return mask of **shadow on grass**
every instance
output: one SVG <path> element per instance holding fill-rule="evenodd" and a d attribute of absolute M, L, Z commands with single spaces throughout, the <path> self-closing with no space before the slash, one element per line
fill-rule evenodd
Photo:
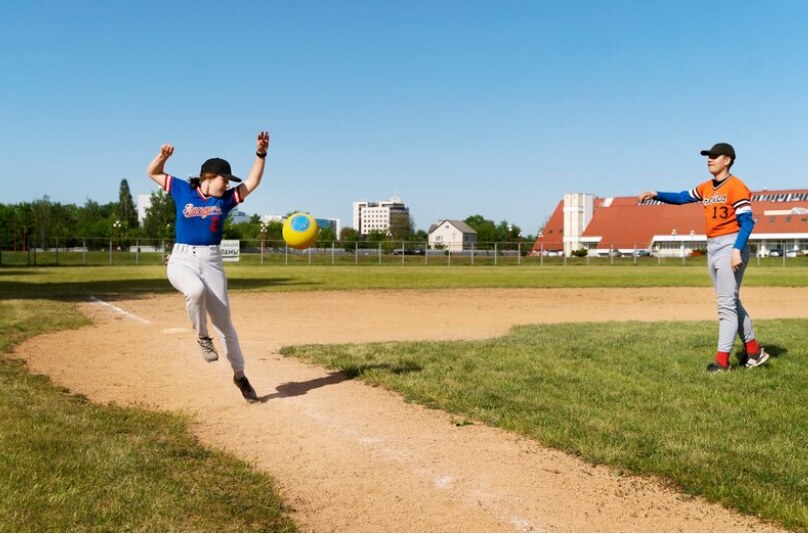
<path fill-rule="evenodd" d="M 259 398 L 259 402 L 266 402 L 271 399 L 306 395 L 309 391 L 330 385 L 334 385 L 351 379 L 342 372 L 334 371 L 323 377 L 301 382 L 292 382 L 281 384 L 276 388 L 276 392 Z"/>
<path fill-rule="evenodd" d="M 402 374 L 421 371 L 422 367 L 416 364 L 408 363 L 403 365 L 377 364 L 358 366 L 350 366 L 340 371 L 334 371 L 330 372 L 325 376 L 302 382 L 291 382 L 282 384 L 276 387 L 276 392 L 260 397 L 259 402 L 266 402 L 272 399 L 279 398 L 301 396 L 306 394 L 310 391 L 323 387 L 337 384 L 354 379 L 371 370 L 383 370 L 395 374 Z"/>
<path fill-rule="evenodd" d="M 31 269 L 22 269 L 12 268 L 4 266 L 0 266 L 0 277 L 5 275 L 10 276 L 31 276 L 38 275 L 38 273 Z"/>
<path fill-rule="evenodd" d="M 113 280 L 95 281 L 87 280 L 71 282 L 45 282 L 33 283 L 17 281 L 0 281 L 0 299 L 43 299 L 67 301 L 83 300 L 93 296 L 109 301 L 127 299 L 134 299 L 154 294 L 170 293 L 177 292 L 166 279 L 126 279 L 122 280 Z M 229 280 L 228 285 L 230 290 L 254 290 L 267 289 L 274 286 L 288 286 L 292 285 L 311 286 L 313 282 L 292 282 L 290 278 L 264 278 L 260 279 L 241 279 Z"/>
<path fill-rule="evenodd" d="M 788 353 L 788 349 L 784 347 L 777 345 L 772 345 L 764 344 L 764 348 L 767 353 L 772 357 L 778 357 L 786 355 Z"/>
<path fill-rule="evenodd" d="M 346 367 L 342 371 L 345 375 L 352 379 L 357 378 L 370 371 L 376 370 L 385 371 L 397 375 L 423 371 L 423 366 L 413 362 L 407 362 L 397 365 L 386 363 L 362 365 L 351 365 Z"/>

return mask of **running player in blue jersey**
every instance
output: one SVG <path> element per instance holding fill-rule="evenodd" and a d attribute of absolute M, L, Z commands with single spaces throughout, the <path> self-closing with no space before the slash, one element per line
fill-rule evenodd
<path fill-rule="evenodd" d="M 234 373 L 234 382 L 248 402 L 254 402 L 259 399 L 244 373 L 244 361 L 236 331 L 232 323 L 225 275 L 219 247 L 227 214 L 257 188 L 262 179 L 269 142 L 269 132 L 262 131 L 257 135 L 256 156 L 251 170 L 245 182 L 232 174 L 230 164 L 221 158 L 211 158 L 202 164 L 199 177 L 184 181 L 164 172 L 164 163 L 175 152 L 171 144 L 162 145 L 159 153 L 148 166 L 147 174 L 173 198 L 176 206 L 175 243 L 167 265 L 167 273 L 170 283 L 185 296 L 186 308 L 195 332 L 204 359 L 210 362 L 218 360 L 218 354 L 208 333 L 208 316 L 223 346 Z M 240 183 L 231 189 L 230 182 Z"/>

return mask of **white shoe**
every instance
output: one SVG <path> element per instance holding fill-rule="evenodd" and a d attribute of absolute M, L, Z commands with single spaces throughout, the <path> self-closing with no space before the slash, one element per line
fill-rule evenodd
<path fill-rule="evenodd" d="M 745 365 L 748 368 L 753 368 L 761 365 L 765 363 L 769 358 L 769 354 L 765 352 L 765 351 L 761 346 L 759 355 L 757 357 L 749 356 L 747 361 Z"/>
<path fill-rule="evenodd" d="M 213 362 L 218 360 L 218 354 L 216 350 L 210 337 L 198 337 L 198 343 L 200 347 L 203 359 L 207 362 Z"/>

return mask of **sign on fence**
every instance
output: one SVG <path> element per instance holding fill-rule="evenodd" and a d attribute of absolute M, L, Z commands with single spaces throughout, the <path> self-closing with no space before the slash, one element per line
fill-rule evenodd
<path fill-rule="evenodd" d="M 229 261 L 238 262 L 240 254 L 240 240 L 225 240 L 223 239 L 220 244 L 220 250 L 222 257 L 222 261 Z"/>

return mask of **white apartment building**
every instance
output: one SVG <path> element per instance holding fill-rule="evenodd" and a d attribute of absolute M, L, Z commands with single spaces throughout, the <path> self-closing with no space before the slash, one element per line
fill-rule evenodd
<path fill-rule="evenodd" d="M 142 225 L 146 217 L 146 212 L 151 206 L 151 194 L 140 194 L 137 198 L 137 202 L 138 224 Z"/>
<path fill-rule="evenodd" d="M 396 216 L 409 215 L 409 210 L 401 199 L 393 196 L 390 200 L 377 202 L 359 201 L 353 203 L 353 228 L 357 230 L 360 235 L 366 235 L 375 230 L 387 233 L 390 232 L 391 222 Z"/>

